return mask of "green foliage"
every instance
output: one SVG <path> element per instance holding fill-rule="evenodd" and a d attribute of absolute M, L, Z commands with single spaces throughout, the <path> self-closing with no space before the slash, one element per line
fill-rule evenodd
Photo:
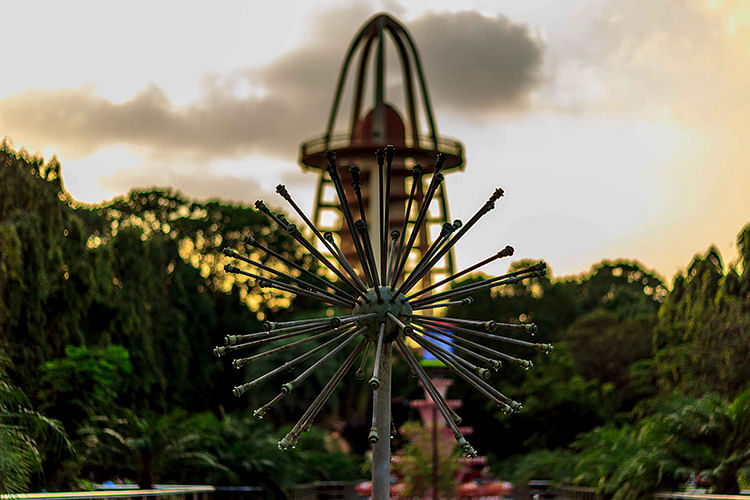
<path fill-rule="evenodd" d="M 129 353 L 122 346 L 112 345 L 105 347 L 69 346 L 65 346 L 65 357 L 45 362 L 41 367 L 43 387 L 40 398 L 44 403 L 43 410 L 59 416 L 71 425 L 79 424 L 96 415 L 107 415 L 115 413 L 117 393 L 127 375 L 132 374 L 132 366 L 129 359 Z"/>
<path fill-rule="evenodd" d="M 501 461 L 490 460 L 492 470 L 494 475 L 513 482 L 518 485 L 523 485 L 534 479 L 540 478 L 554 481 L 558 483 L 567 483 L 571 481 L 575 464 L 575 457 L 570 450 L 561 448 L 555 449 L 540 448 L 525 454 L 513 456 Z"/>
<path fill-rule="evenodd" d="M 417 497 L 426 496 L 433 486 L 433 430 L 415 422 L 406 422 L 399 431 L 407 438 L 407 443 L 402 449 L 399 461 L 393 464 L 394 470 L 403 477 L 404 487 L 404 495 L 408 497 Z M 455 495 L 458 487 L 457 474 L 460 468 L 459 453 L 454 440 L 452 436 L 443 432 L 437 432 L 438 465 L 439 475 L 438 487 L 441 495 L 449 497 Z"/>
<path fill-rule="evenodd" d="M 697 474 L 714 493 L 735 494 L 739 492 L 738 478 L 741 470 L 750 464 L 750 388 L 729 404 L 715 395 L 707 395 L 699 399 L 683 396 L 677 396 L 652 403 L 649 409 L 650 414 L 636 423 L 619 427 L 608 425 L 582 435 L 574 444 L 578 452 L 574 482 L 596 487 L 599 493 L 621 499 L 641 498 L 654 491 L 676 489 L 686 482 L 691 473 Z"/>
<path fill-rule="evenodd" d="M 42 460 L 47 451 L 53 452 L 65 446 L 70 446 L 67 436 L 58 421 L 48 418 L 32 409 L 26 395 L 17 387 L 11 383 L 4 370 L 8 360 L 0 356 L 0 451 L 0 493 L 18 493 L 27 491 L 33 475 L 41 470 Z"/>
<path fill-rule="evenodd" d="M 595 381 L 589 381 L 575 372 L 573 364 L 564 344 L 558 344 L 550 356 L 539 356 L 535 368 L 526 373 L 526 377 L 519 387 L 505 387 L 505 392 L 512 397 L 523 401 L 524 408 L 522 412 L 507 417 L 496 411 L 496 417 L 501 420 L 504 432 L 500 433 L 510 446 L 514 439 L 523 438 L 522 449 L 553 449 L 567 445 L 574 440 L 577 435 L 603 423 L 614 414 L 614 405 L 611 385 L 601 385 Z"/>
<path fill-rule="evenodd" d="M 354 462 L 343 454 L 324 451 L 333 437 L 315 428 L 301 440 L 295 454 L 280 454 L 275 429 L 286 424 L 306 407 L 330 376 L 334 365 L 326 366 L 269 414 L 274 426 L 235 415 L 264 403 L 276 394 L 276 383 L 266 384 L 241 401 L 231 397 L 228 388 L 278 364 L 274 358 L 263 359 L 239 372 L 214 359 L 210 351 L 228 333 L 258 331 L 261 319 L 308 317 L 328 312 L 319 303 L 270 290 L 250 291 L 246 279 L 222 272 L 221 248 L 229 247 L 263 263 L 289 271 L 282 263 L 244 245 L 243 237 L 251 234 L 314 272 L 324 272 L 290 237 L 248 206 L 190 200 L 171 190 L 134 191 L 102 205 L 80 206 L 65 192 L 56 158 L 46 162 L 4 142 L 0 146 L 0 351 L 10 358 L 0 376 L 0 474 L 4 490 L 58 486 L 84 473 L 100 479 L 129 474 L 147 485 L 156 479 L 262 485 L 279 498 L 289 484 L 324 479 L 350 479 L 358 476 Z M 659 277 L 634 260 L 602 261 L 580 276 L 565 279 L 537 278 L 475 295 L 475 306 L 448 311 L 451 316 L 539 325 L 536 342 L 555 342 L 552 356 L 537 355 L 535 369 L 526 373 L 509 365 L 493 383 L 526 406 L 524 412 L 508 418 L 460 380 L 452 387 L 453 397 L 465 400 L 465 423 L 476 428 L 472 441 L 481 454 L 492 450 L 502 462 L 499 471 L 520 482 L 540 474 L 596 486 L 602 494 L 628 499 L 658 489 L 679 487 L 691 471 L 700 474 L 717 491 L 733 491 L 747 473 L 750 328 L 750 228 L 747 224 L 738 235 L 739 261 L 725 267 L 715 247 L 694 258 L 684 273 L 676 275 L 670 292 Z M 369 398 L 359 382 L 349 376 L 331 401 L 332 420 L 348 422 L 343 432 L 355 447 L 366 443 Z M 71 436 L 85 428 L 74 459 L 56 456 L 54 441 L 61 441 L 63 423 Z M 401 384 L 396 395 L 409 399 L 418 386 Z M 397 380 L 409 380 L 406 366 L 396 363 Z M 315 346 L 314 342 L 288 352 L 291 357 Z M 510 264 L 513 271 L 536 262 L 520 261 Z M 460 285 L 480 278 L 471 275 Z"/>
<path fill-rule="evenodd" d="M 204 451 L 200 445 L 202 436 L 185 425 L 186 416 L 182 411 L 166 415 L 151 414 L 147 417 L 141 417 L 129 412 L 126 418 L 116 420 L 103 418 L 98 420 L 100 425 L 93 425 L 85 427 L 80 431 L 84 438 L 85 448 L 82 452 L 88 467 L 99 468 L 105 471 L 116 464 L 117 473 L 124 473 L 129 479 L 134 479 L 141 488 L 152 488 L 156 482 L 168 478 L 184 466 L 196 464 L 209 468 L 225 469 L 213 455 Z"/>
<path fill-rule="evenodd" d="M 653 356 L 652 344 L 653 330 L 657 320 L 656 315 L 652 313 L 641 313 L 635 316 L 621 316 L 625 311 L 611 311 L 599 308 L 578 317 L 565 333 L 566 344 L 576 372 L 586 379 L 595 380 L 612 385 L 620 407 L 625 401 L 631 404 L 641 395 L 637 388 L 631 387 L 630 367 L 640 360 L 649 359 Z"/>
<path fill-rule="evenodd" d="M 685 274 L 680 274 L 675 278 L 673 291 L 660 311 L 654 339 L 656 352 L 653 363 L 660 389 L 665 392 L 676 390 L 681 392 L 698 396 L 706 392 L 716 392 L 727 397 L 733 397 L 745 388 L 750 377 L 750 365 L 747 354 L 750 350 L 750 296 L 743 294 L 742 285 L 748 280 L 748 272 L 746 267 L 741 275 L 732 267 L 725 275 L 718 251 L 712 247 L 705 255 L 695 257 Z M 748 243 L 746 227 L 738 238 L 740 244 Z M 747 255 L 748 249 L 740 246 L 741 257 Z"/>

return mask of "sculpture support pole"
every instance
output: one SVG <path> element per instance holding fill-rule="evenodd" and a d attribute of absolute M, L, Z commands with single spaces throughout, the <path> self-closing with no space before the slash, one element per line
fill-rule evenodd
<path fill-rule="evenodd" d="M 391 451 L 390 447 L 391 423 L 391 376 L 392 354 L 392 341 L 384 344 L 380 362 L 379 375 L 380 384 L 378 390 L 376 414 L 379 439 L 373 446 L 372 469 L 372 500 L 385 500 L 390 498 L 390 467 Z"/>

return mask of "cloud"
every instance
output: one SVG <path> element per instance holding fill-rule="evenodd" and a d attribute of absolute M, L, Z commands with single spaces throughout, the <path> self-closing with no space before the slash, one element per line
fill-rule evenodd
<path fill-rule="evenodd" d="M 236 158 L 256 152 L 290 160 L 301 140 L 324 131 L 339 70 L 353 28 L 366 18 L 369 8 L 361 3 L 332 12 L 323 12 L 314 23 L 309 42 L 264 66 L 207 78 L 202 96 L 189 105 L 175 106 L 161 88 L 153 86 L 144 89 L 129 101 L 117 103 L 98 95 L 93 85 L 75 89 L 29 90 L 0 100 L 0 130 L 18 141 L 43 149 L 52 147 L 68 158 L 82 158 L 106 147 L 127 146 L 150 158 L 173 159 L 186 158 L 208 162 L 221 158 Z M 410 23 L 416 43 L 423 56 L 435 109 L 446 109 L 471 117 L 517 107 L 525 102 L 529 92 L 538 82 L 544 46 L 526 28 L 503 17 L 488 18 L 474 12 L 427 14 Z M 241 96 L 233 89 L 243 85 L 260 91 Z"/>
<path fill-rule="evenodd" d="M 460 12 L 452 14 L 428 14 L 411 23 L 410 28 L 420 48 L 430 90 L 436 106 L 445 106 L 457 113 L 475 117 L 476 113 L 489 114 L 526 104 L 530 93 L 542 80 L 541 71 L 544 53 L 544 44 L 525 26 L 516 24 L 504 17 L 486 17 L 475 12 Z"/>

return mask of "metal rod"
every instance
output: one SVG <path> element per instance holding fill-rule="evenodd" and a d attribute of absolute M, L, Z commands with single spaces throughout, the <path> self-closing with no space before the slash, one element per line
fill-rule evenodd
<path fill-rule="evenodd" d="M 375 353 L 375 358 L 372 377 L 368 383 L 372 390 L 377 390 L 380 384 L 379 378 L 380 360 L 382 353 L 385 326 L 385 322 L 381 322 L 380 324 Z"/>
<path fill-rule="evenodd" d="M 470 349 L 462 345 L 464 339 L 447 333 L 443 330 L 440 333 L 445 337 L 442 337 L 422 327 L 415 326 L 414 328 L 425 336 L 434 341 L 439 342 L 446 343 L 446 341 L 452 341 L 451 347 L 456 350 L 474 358 L 480 361 L 485 365 L 497 370 L 503 365 L 499 360 L 489 358 Z M 477 348 L 478 347 L 469 341 L 467 343 L 473 347 Z M 495 353 L 494 350 L 492 354 L 498 355 L 503 353 Z"/>
<path fill-rule="evenodd" d="M 307 270 L 271 249 L 261 244 L 251 236 L 247 235 L 243 240 L 245 244 L 255 247 L 276 258 L 285 264 L 298 270 L 305 275 L 322 283 L 326 286 L 339 292 L 344 295 L 349 295 L 351 299 L 355 299 L 346 292 L 323 277 L 317 275 Z M 356 294 L 363 295 L 356 287 L 352 287 Z M 347 281 L 347 285 L 351 286 Z"/>
<path fill-rule="evenodd" d="M 386 316 L 398 326 L 400 330 L 406 334 L 407 333 L 411 333 L 413 330 L 411 326 L 405 324 L 389 311 L 387 311 Z"/>
<path fill-rule="evenodd" d="M 454 228 L 453 224 L 445 222 L 442 227 L 440 234 L 430 246 L 415 267 L 407 279 L 406 278 L 397 293 L 397 294 L 409 289 L 420 280 L 424 273 L 423 268 L 425 264 L 434 254 L 444 241 L 447 241 L 447 237 L 453 232 Z"/>
<path fill-rule="evenodd" d="M 218 357 L 251 347 L 264 344 L 282 338 L 288 338 L 281 335 L 290 332 L 296 335 L 308 333 L 319 333 L 322 329 L 335 328 L 325 324 L 316 324 L 309 326 L 301 326 L 282 329 L 277 332 L 272 333 L 267 331 L 243 335 L 232 335 L 225 337 L 226 346 L 216 346 L 213 353 Z"/>
<path fill-rule="evenodd" d="M 446 278 L 436 283 L 418 291 L 408 296 L 407 299 L 411 300 L 431 290 L 455 280 L 460 277 L 500 258 L 513 255 L 514 249 L 510 246 L 506 246 L 504 249 L 498 252 L 493 256 L 485 259 Z"/>
<path fill-rule="evenodd" d="M 443 334 L 453 339 L 457 343 L 471 346 L 472 347 L 491 355 L 510 361 L 527 370 L 533 368 L 533 362 L 510 355 L 490 348 L 483 345 L 455 335 L 447 330 L 432 326 L 433 328 L 440 329 Z M 461 348 L 462 350 L 469 351 L 454 343 L 455 348 Z"/>
<path fill-rule="evenodd" d="M 412 170 L 412 184 L 406 208 L 402 230 L 401 229 L 399 240 L 399 248 L 396 257 L 396 263 L 400 262 L 405 238 L 405 236 L 411 211 L 411 207 L 415 198 L 416 189 L 418 184 L 421 183 L 422 167 L 417 163 Z M 395 285 L 395 270 L 389 282 L 392 287 Z"/>
<path fill-rule="evenodd" d="M 497 188 L 493 193 L 488 200 L 472 217 L 442 248 L 426 265 L 427 268 L 432 268 L 458 241 L 480 218 L 494 208 L 494 202 L 498 200 L 503 195 L 503 191 L 501 188 Z"/>
<path fill-rule="evenodd" d="M 362 339 L 362 341 L 347 357 L 343 363 L 337 370 L 307 410 L 290 431 L 278 444 L 279 449 L 284 450 L 294 449 L 301 433 L 309 426 L 330 397 L 334 389 L 338 385 L 345 374 L 351 367 L 367 341 L 366 339 Z"/>
<path fill-rule="evenodd" d="M 358 166 L 352 165 L 349 169 L 352 176 L 352 186 L 356 196 L 359 208 L 360 216 L 361 220 L 363 220 L 366 226 L 367 220 L 361 193 L 360 170 Z M 374 259 L 369 259 L 370 255 L 367 253 L 368 247 L 367 243 L 364 240 L 364 235 L 361 235 L 363 244 L 365 249 L 365 254 L 368 258 L 367 263 L 369 267 L 369 271 L 370 276 L 373 276 L 373 281 L 378 281 L 375 279 L 377 276 L 377 270 L 374 263 Z M 356 227 L 359 231 L 359 226 Z"/>
<path fill-rule="evenodd" d="M 436 172 L 433 176 L 421 204 L 420 210 L 409 238 L 394 276 L 394 283 L 397 282 L 405 266 L 409 254 L 419 232 L 419 230 L 423 223 L 436 189 L 442 181 L 444 177 L 440 172 Z"/>
<path fill-rule="evenodd" d="M 460 365 L 453 362 L 441 353 L 431 349 L 426 346 L 422 346 L 431 352 L 437 359 L 441 361 L 463 379 L 473 387 L 504 410 L 508 410 L 519 411 L 521 407 L 520 403 L 515 401 L 496 390 L 479 377 L 464 368 Z"/>
<path fill-rule="evenodd" d="M 386 342 L 381 357 L 379 372 L 380 385 L 377 391 L 376 420 L 376 430 L 378 435 L 384 437 L 373 444 L 372 467 L 372 498 L 378 500 L 390 498 L 390 467 L 391 455 L 390 444 L 391 392 L 392 342 Z"/>
<path fill-rule="evenodd" d="M 486 280 L 476 283 L 460 286 L 451 290 L 434 294 L 412 301 L 412 305 L 422 305 L 435 302 L 439 300 L 466 295 L 486 288 L 488 289 L 496 286 L 515 283 L 527 278 L 544 276 L 545 272 L 545 266 L 543 262 L 534 266 Z"/>
<path fill-rule="evenodd" d="M 390 226 L 390 202 L 391 180 L 391 173 L 395 147 L 391 145 L 386 145 L 386 184 L 385 195 L 384 222 L 381 222 L 380 231 L 381 257 L 381 282 L 385 284 L 385 261 L 386 263 L 385 253 L 387 250 L 387 242 Z M 383 197 L 382 192 L 382 184 L 381 187 L 381 198 Z"/>
<path fill-rule="evenodd" d="M 460 431 L 455 422 L 446 401 L 435 388 L 431 381 L 401 338 L 397 336 L 396 341 L 398 347 L 406 361 L 411 365 L 416 372 L 421 382 L 445 419 L 446 423 L 453 433 L 459 445 L 467 457 L 476 456 L 476 453 Z"/>
<path fill-rule="evenodd" d="M 435 338 L 439 342 L 445 343 L 445 339 L 438 338 L 426 334 L 425 330 L 418 328 L 422 335 L 416 333 L 410 333 L 409 336 L 426 349 L 428 345 L 432 350 L 437 350 L 449 358 L 462 365 L 484 379 L 490 378 L 490 371 L 486 368 L 479 366 L 453 352 L 438 345 L 427 337 Z M 493 370 L 498 368 L 503 365 L 498 361 L 494 363 L 485 362 L 485 365 L 490 366 Z"/>
<path fill-rule="evenodd" d="M 319 230 L 315 226 L 312 222 L 293 200 L 283 184 L 279 184 L 276 189 L 277 193 L 279 193 L 293 208 L 315 235 L 326 247 L 331 254 L 335 255 L 327 241 L 323 237 Z M 343 266 L 343 262 L 339 261 L 339 264 Z"/>
<path fill-rule="evenodd" d="M 364 208 L 364 203 L 362 199 L 361 190 L 360 168 L 356 165 L 352 165 L 349 167 L 349 171 L 352 177 L 352 187 L 355 193 L 358 204 L 360 215 L 361 218 L 366 221 L 366 214 Z"/>
<path fill-rule="evenodd" d="M 341 182 L 336 163 L 336 157 L 334 152 L 329 151 L 326 153 L 329 163 L 327 171 L 332 181 L 341 205 L 346 224 L 348 228 L 354 244 L 355 250 L 365 273 L 367 275 L 367 268 L 364 263 L 365 259 L 364 253 L 362 248 L 355 228 L 353 218 L 348 203 L 345 191 Z M 368 281 L 371 281 L 371 277 L 367 276 Z"/>
<path fill-rule="evenodd" d="M 324 332 L 334 333 L 339 328 L 330 328 L 327 330 L 320 330 L 322 329 L 329 328 L 325 326 L 320 326 L 309 331 L 301 330 L 271 337 L 237 345 L 230 348 L 234 352 L 238 350 L 243 350 L 252 347 L 261 346 L 276 341 L 294 337 L 305 334 L 316 334 Z M 348 325 L 345 329 L 350 329 Z M 238 369 L 240 366 L 234 366 Z"/>
<path fill-rule="evenodd" d="M 400 234 L 398 230 L 392 230 L 391 233 L 392 242 L 391 247 L 388 263 L 387 271 L 385 280 L 382 282 L 385 284 L 390 283 L 391 279 L 391 274 L 396 247 L 398 238 Z"/>
<path fill-rule="evenodd" d="M 303 295 L 330 303 L 340 305 L 346 307 L 353 307 L 355 303 L 332 294 L 329 292 L 323 293 L 304 289 L 297 286 L 281 282 L 272 278 L 262 276 L 242 270 L 230 264 L 225 264 L 224 269 L 227 273 L 241 274 L 258 280 L 258 284 L 261 288 L 270 287 L 285 291 L 299 295 Z"/>
<path fill-rule="evenodd" d="M 333 272 L 340 279 L 355 289 L 358 287 L 353 283 L 334 266 L 312 245 L 304 239 L 297 229 L 283 219 L 273 214 L 260 199 L 255 202 L 256 208 L 264 213 L 277 223 L 282 228 L 288 231 L 293 237 L 296 240 L 312 253 L 316 258 Z"/>
<path fill-rule="evenodd" d="M 375 289 L 379 301 L 382 301 L 379 290 L 379 281 L 378 272 L 368 228 L 366 222 L 361 219 L 355 222 L 356 227 L 361 236 L 365 252 L 366 260 L 367 265 L 370 269 L 371 276 L 373 281 L 372 284 Z"/>
<path fill-rule="evenodd" d="M 337 333 L 337 329 L 331 329 L 318 334 L 307 337 L 257 354 L 249 357 L 233 359 L 232 364 L 233 366 L 238 369 L 258 359 L 290 349 L 307 342 Z"/>
<path fill-rule="evenodd" d="M 295 366 L 300 363 L 336 342 L 339 338 L 350 331 L 346 331 L 340 336 L 333 339 L 295 358 L 284 363 L 278 367 L 246 383 L 233 387 L 233 393 L 235 396 L 239 396 L 259 383 L 283 371 Z"/>
<path fill-rule="evenodd" d="M 290 392 L 306 379 L 318 368 L 324 363 L 330 359 L 343 349 L 347 345 L 355 339 L 357 335 L 363 331 L 366 327 L 362 327 L 356 331 L 348 338 L 335 348 L 322 357 L 293 380 L 284 385 L 287 389 Z"/>
<path fill-rule="evenodd" d="M 368 343 L 365 348 L 359 367 L 355 373 L 355 378 L 358 380 L 364 380 L 364 369 L 368 356 L 371 345 L 371 343 Z"/>
<path fill-rule="evenodd" d="M 324 237 L 331 245 L 333 249 L 333 253 L 342 264 L 344 268 L 360 286 L 362 290 L 367 290 L 367 286 L 361 279 L 358 273 L 354 269 L 336 244 L 332 232 L 325 232 Z M 365 298 L 364 294 L 360 292 L 361 297 Z"/>
<path fill-rule="evenodd" d="M 413 307 L 412 310 L 419 310 L 441 308 L 461 305 L 468 306 L 473 305 L 474 301 L 472 297 L 467 297 L 460 300 L 434 304 L 426 305 L 428 306 Z"/>
<path fill-rule="evenodd" d="M 533 348 L 547 353 L 551 351 L 553 347 L 549 344 L 539 343 L 533 343 L 499 335 L 492 333 L 487 333 L 457 326 L 451 326 L 451 329 L 457 331 L 473 335 L 479 337 L 514 344 L 521 346 Z M 413 317 L 413 322 L 439 329 L 445 327 L 436 321 L 416 319 L 418 317 Z M 537 326 L 534 324 L 514 325 L 510 324 L 501 324 L 511 326 L 520 327 Z"/>
<path fill-rule="evenodd" d="M 426 351 L 432 353 L 438 352 L 455 364 L 460 364 L 466 369 L 474 373 L 478 376 L 484 379 L 488 379 L 492 375 L 488 369 L 477 366 L 462 357 L 439 346 L 423 336 L 415 334 L 411 334 L 408 336 Z"/>
<path fill-rule="evenodd" d="M 483 378 L 487 379 L 490 375 L 489 370 L 480 368 L 461 357 L 456 353 L 448 351 L 439 346 L 436 342 L 440 342 L 445 344 L 447 339 L 434 334 L 423 328 L 415 326 L 415 330 L 422 333 L 422 340 L 431 344 L 436 348 L 445 351 L 445 354 L 457 359 L 468 368 Z M 452 344 L 451 347 L 456 350 L 464 353 L 482 362 L 485 366 L 489 366 L 495 370 L 499 369 L 503 364 L 499 361 L 488 358 L 456 344 Z M 408 335 L 411 337 L 419 337 L 416 333 Z"/>
<path fill-rule="evenodd" d="M 342 273 L 313 245 L 304 238 L 294 224 L 289 224 L 287 227 L 288 232 L 292 235 L 292 237 L 305 247 L 314 257 L 320 261 L 330 269 L 341 279 L 355 288 L 357 289 L 356 280 L 353 282 Z M 343 261 L 339 263 L 343 265 Z"/>
<path fill-rule="evenodd" d="M 342 380 L 344 375 L 352 365 L 363 348 L 368 342 L 367 338 L 363 338 L 355 349 L 350 353 L 342 364 L 334 373 L 331 379 L 323 388 L 319 394 L 313 401 L 289 433 L 295 436 L 295 442 L 301 432 L 308 430 L 312 421 L 325 404 L 332 394 L 338 384 Z"/>
<path fill-rule="evenodd" d="M 349 301 L 353 306 L 356 302 L 356 300 L 348 294 L 344 295 L 338 295 L 328 291 L 323 288 L 311 283 L 305 281 L 291 275 L 266 266 L 261 263 L 245 257 L 229 248 L 224 248 L 223 251 L 224 255 L 233 258 L 240 260 L 280 277 L 289 279 L 307 287 L 320 293 L 331 296 L 338 297 L 343 300 Z"/>
<path fill-rule="evenodd" d="M 253 411 L 253 416 L 259 419 L 262 419 L 270 408 L 284 397 L 288 393 L 286 392 L 282 391 L 266 404 Z"/>
<path fill-rule="evenodd" d="M 380 265 L 381 279 L 380 281 L 385 284 L 384 270 L 385 264 L 385 251 L 383 234 L 384 236 L 384 227 L 387 227 L 388 223 L 387 218 L 385 214 L 383 204 L 387 206 L 389 202 L 388 198 L 384 199 L 383 178 L 384 158 L 385 154 L 384 150 L 379 148 L 376 152 L 377 159 L 379 180 L 378 203 L 379 225 Z"/>
<path fill-rule="evenodd" d="M 265 321 L 263 325 L 265 329 L 264 331 L 240 335 L 227 335 L 224 340 L 226 346 L 232 346 L 241 342 L 252 340 L 258 338 L 262 338 L 287 332 L 303 330 L 310 331 L 322 326 L 327 326 L 334 328 L 362 319 L 366 319 L 377 315 L 377 313 L 367 313 L 363 314 L 339 316 L 335 316 L 327 318 L 298 320 L 286 322 L 275 322 Z"/>

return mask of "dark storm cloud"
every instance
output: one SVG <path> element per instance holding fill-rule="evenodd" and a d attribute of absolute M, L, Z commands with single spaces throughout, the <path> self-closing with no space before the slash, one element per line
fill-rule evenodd
<path fill-rule="evenodd" d="M 150 87 L 124 103 L 115 103 L 98 95 L 93 87 L 53 90 L 31 90 L 0 100 L 0 133 L 40 148 L 54 147 L 68 157 L 85 156 L 101 148 L 116 145 L 135 147 L 148 155 L 165 158 L 185 156 L 205 160 L 231 157 L 256 152 L 290 158 L 301 140 L 324 132 L 341 61 L 354 30 L 367 16 L 364 6 L 356 6 L 321 15 L 309 44 L 286 54 L 263 67 L 211 78 L 198 101 L 186 106 L 175 106 L 158 87 Z M 517 107 L 525 102 L 529 92 L 538 83 L 543 47 L 526 28 L 501 17 L 488 18 L 472 12 L 428 14 L 410 23 L 416 44 L 421 51 L 435 110 L 447 109 L 469 117 Z M 242 81 L 265 91 L 255 96 L 241 97 L 229 90 Z"/>
<path fill-rule="evenodd" d="M 540 40 L 532 34 L 526 26 L 516 24 L 503 17 L 487 18 L 475 12 L 461 12 L 453 14 L 428 14 L 411 23 L 410 28 L 420 48 L 425 69 L 435 107 L 446 106 L 457 112 L 471 115 L 476 113 L 487 114 L 526 104 L 529 93 L 540 81 L 544 47 Z"/>

